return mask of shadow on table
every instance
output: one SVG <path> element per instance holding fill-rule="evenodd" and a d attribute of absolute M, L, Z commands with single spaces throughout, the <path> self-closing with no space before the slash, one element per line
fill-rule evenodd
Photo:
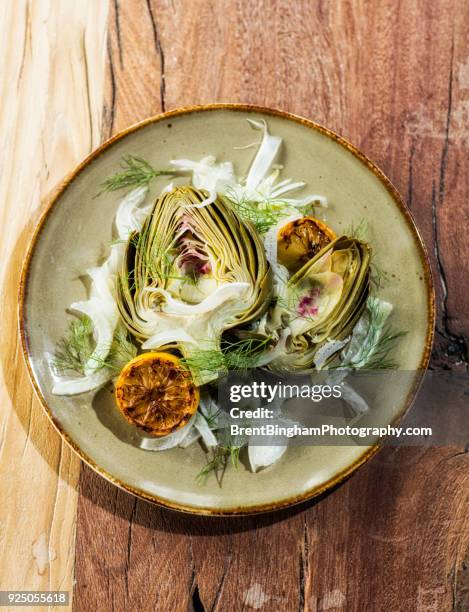
<path fill-rule="evenodd" d="M 78 524 L 82 514 L 98 516 L 103 513 L 117 516 L 147 529 L 175 533 L 191 535 L 216 535 L 231 534 L 269 526 L 300 514 L 311 508 L 340 487 L 342 483 L 334 487 L 317 497 L 288 508 L 266 512 L 261 514 L 240 516 L 217 516 L 195 515 L 168 509 L 138 498 L 115 486 L 104 479 L 87 466 L 83 465 L 80 478 L 80 497 L 78 509 Z"/>

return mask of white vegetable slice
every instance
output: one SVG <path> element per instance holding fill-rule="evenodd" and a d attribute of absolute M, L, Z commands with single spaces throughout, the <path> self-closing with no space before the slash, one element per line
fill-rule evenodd
<path fill-rule="evenodd" d="M 329 358 L 340 350 L 349 342 L 350 338 L 348 338 L 342 341 L 336 340 L 331 340 L 327 342 L 318 349 L 315 355 L 314 360 L 315 365 L 317 370 L 321 370 Z"/>
<path fill-rule="evenodd" d="M 120 267 L 124 251 L 124 244 L 113 244 L 108 258 L 102 266 L 92 268 L 88 271 L 91 281 L 90 299 L 73 303 L 71 309 L 87 315 L 93 323 L 93 331 L 96 342 L 96 348 L 84 368 L 84 377 L 67 378 L 54 384 L 52 392 L 58 395 L 69 395 L 83 393 L 103 385 L 112 378 L 111 370 L 102 367 L 104 362 L 110 351 L 114 334 L 119 318 L 119 314 L 114 294 L 116 275 Z M 116 213 L 115 223 L 119 239 L 126 240 L 131 232 L 140 230 L 149 209 L 139 208 L 145 199 L 148 189 L 140 187 L 132 191 L 123 198 Z"/>
<path fill-rule="evenodd" d="M 195 427 L 200 433 L 205 446 L 209 449 L 217 446 L 218 442 L 216 437 L 210 428 L 204 416 L 199 412 L 197 412 L 194 424 Z"/>
<path fill-rule="evenodd" d="M 188 333 L 183 330 L 174 329 L 161 332 L 149 338 L 146 342 L 141 345 L 144 350 L 153 349 L 172 344 L 183 343 L 196 345 L 197 341 Z"/>
<path fill-rule="evenodd" d="M 136 311 L 139 318 L 143 323 L 148 339 L 141 345 L 144 350 L 164 345 L 165 338 L 170 345 L 176 343 L 186 359 L 197 350 L 219 350 L 219 341 L 224 322 L 229 317 L 234 318 L 238 312 L 241 312 L 250 299 L 252 288 L 250 284 L 242 282 L 222 284 L 209 296 L 197 304 L 190 304 L 184 303 L 170 296 L 165 289 L 153 289 L 142 291 L 136 300 Z M 197 379 L 199 384 L 203 384 L 218 377 L 218 373 L 213 371 L 202 371 Z M 151 307 L 156 303 L 159 309 Z M 172 339 L 168 332 L 174 333 Z"/>
<path fill-rule="evenodd" d="M 250 288 L 250 284 L 243 282 L 234 282 L 221 285 L 210 295 L 200 302 L 196 304 L 188 304 L 180 300 L 174 299 L 169 292 L 163 289 L 147 287 L 143 289 L 142 293 L 149 293 L 164 297 L 165 302 L 162 308 L 162 312 L 170 314 L 194 316 L 204 314 L 214 310 L 226 302 L 237 298 Z"/>
<path fill-rule="evenodd" d="M 341 389 L 342 387 L 341 397 L 357 414 L 361 414 L 365 413 L 369 411 L 369 407 L 366 401 L 351 385 L 346 382 L 342 382 Z"/>
<path fill-rule="evenodd" d="M 193 426 L 188 434 L 179 445 L 179 447 L 183 448 L 187 448 L 191 445 L 198 441 L 201 437 L 200 432 L 194 427 Z"/>
<path fill-rule="evenodd" d="M 287 446 L 278 445 L 272 446 L 256 446 L 249 443 L 248 450 L 248 456 L 252 472 L 256 472 L 263 468 L 268 467 L 280 459 L 286 451 Z"/>
<path fill-rule="evenodd" d="M 151 205 L 144 208 L 139 208 L 144 201 L 148 193 L 148 186 L 143 186 L 132 190 L 121 202 L 118 208 L 115 219 L 115 223 L 119 238 L 122 240 L 126 240 L 132 231 L 139 231 L 143 224 L 145 218 L 151 210 Z"/>
<path fill-rule="evenodd" d="M 216 163 L 216 159 L 213 155 L 205 157 L 199 161 L 187 159 L 173 159 L 170 163 L 182 172 L 192 173 L 192 182 L 195 187 L 207 190 L 209 194 L 200 204 L 195 205 L 198 209 L 214 202 L 218 193 L 224 193 L 230 197 L 233 195 L 237 198 L 250 200 L 277 210 L 285 210 L 285 215 L 296 207 L 303 207 L 312 203 L 327 207 L 327 200 L 324 196 L 315 194 L 298 198 L 284 197 L 288 193 L 293 192 L 306 186 L 303 181 L 294 181 L 288 178 L 276 183 L 281 167 L 275 167 L 274 163 L 282 143 L 282 138 L 270 134 L 265 121 L 257 121 L 248 119 L 249 124 L 255 129 L 263 131 L 263 136 L 257 152 L 251 164 L 246 180 L 242 183 L 238 181 L 234 173 L 233 164 L 229 162 Z"/>
<path fill-rule="evenodd" d="M 367 308 L 355 327 L 352 333 L 352 338 L 350 344 L 342 355 L 342 365 L 347 367 L 360 368 L 364 367 L 373 355 L 387 320 L 393 309 L 391 304 L 376 297 L 370 296 L 368 300 Z"/>
<path fill-rule="evenodd" d="M 139 444 L 140 448 L 145 450 L 158 451 L 168 450 L 181 444 L 190 433 L 194 424 L 196 413 L 195 413 L 184 427 L 170 434 L 161 438 L 151 437 L 142 437 Z"/>
<path fill-rule="evenodd" d="M 118 317 L 117 310 L 113 302 L 96 298 L 91 298 L 90 300 L 73 303 L 70 308 L 86 315 L 91 319 L 93 326 L 96 346 L 90 358 L 84 368 L 84 374 L 87 376 L 100 369 L 110 350 Z"/>
<path fill-rule="evenodd" d="M 56 395 L 73 395 L 85 393 L 89 391 L 95 390 L 105 385 L 111 379 L 113 375 L 112 371 L 107 368 L 103 368 L 87 376 L 84 376 L 72 378 L 59 378 L 54 384 L 52 388 L 52 393 Z"/>
<path fill-rule="evenodd" d="M 248 119 L 249 124 L 256 129 L 263 130 L 263 138 L 258 151 L 251 165 L 246 181 L 246 188 L 248 192 L 254 191 L 265 177 L 272 165 L 279 151 L 282 141 L 281 137 L 269 135 L 266 122 L 263 120 L 260 122 Z"/>
<path fill-rule="evenodd" d="M 217 165 L 215 156 L 207 156 L 198 162 L 187 159 L 179 159 L 171 160 L 171 164 L 183 172 L 192 172 L 192 182 L 194 187 L 207 190 L 210 195 L 199 204 L 193 206 L 199 208 L 209 205 L 215 201 L 218 192 L 223 192 L 228 186 L 232 186 L 236 184 L 233 170 L 233 166 L 231 162 L 223 162 Z"/>

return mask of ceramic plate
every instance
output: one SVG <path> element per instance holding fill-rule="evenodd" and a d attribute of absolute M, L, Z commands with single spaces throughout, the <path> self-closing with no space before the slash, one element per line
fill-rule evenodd
<path fill-rule="evenodd" d="M 93 469 L 116 484 L 137 495 L 175 509 L 204 514 L 253 513 L 286 506 L 317 495 L 347 476 L 375 452 L 376 447 L 350 446 L 303 446 L 289 449 L 278 463 L 254 475 L 244 467 L 226 471 L 222 488 L 213 477 L 203 485 L 197 484 L 195 476 L 205 463 L 205 454 L 199 445 L 159 453 L 141 450 L 136 446 L 131 429 L 118 414 L 110 390 L 73 397 L 59 397 L 51 394 L 52 381 L 46 355 L 51 353 L 67 327 L 66 309 L 72 302 L 86 298 L 86 288 L 80 275 L 88 268 L 101 262 L 112 237 L 112 221 L 120 196 L 115 193 L 94 198 L 103 180 L 118 169 L 123 154 L 133 154 L 145 158 L 155 167 L 167 167 L 171 158 L 199 159 L 213 153 L 219 160 L 232 159 L 238 176 L 246 173 L 252 153 L 236 148 L 253 142 L 253 132 L 246 119 L 266 119 L 271 132 L 284 138 L 282 161 L 286 177 L 306 180 L 310 189 L 327 197 L 330 204 L 324 218 L 337 232 L 365 218 L 376 262 L 392 280 L 380 292 L 379 296 L 394 303 L 393 322 L 409 333 L 400 341 L 396 356 L 402 370 L 426 369 L 431 346 L 434 318 L 433 291 L 426 253 L 410 214 L 395 189 L 379 170 L 354 147 L 333 133 L 307 120 L 285 113 L 261 108 L 235 105 L 214 105 L 176 110 L 147 120 L 126 130 L 104 144 L 81 164 L 62 186 L 38 225 L 24 266 L 20 295 L 20 328 L 24 353 L 34 387 L 45 410 L 62 436 Z M 408 388 L 386 389 L 386 398 L 391 397 L 389 421 L 394 421 L 403 414 L 411 402 L 413 389 L 410 383 Z M 161 182 L 151 186 L 156 195 L 163 186 Z"/>

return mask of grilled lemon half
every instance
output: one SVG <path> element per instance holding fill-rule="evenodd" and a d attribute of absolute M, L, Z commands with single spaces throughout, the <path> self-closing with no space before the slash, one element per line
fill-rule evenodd
<path fill-rule="evenodd" d="M 136 357 L 124 366 L 119 376 L 115 390 L 116 403 L 124 416 L 128 421 L 148 433 L 158 437 L 165 436 L 185 426 L 197 409 L 200 397 L 198 388 L 194 383 L 189 372 L 181 366 L 179 358 L 168 352 L 147 352 Z"/>
<path fill-rule="evenodd" d="M 280 230 L 277 237 L 278 261 L 290 271 L 294 272 L 298 270 L 328 244 L 336 238 L 334 231 L 323 222 L 313 217 L 310 216 L 297 219 L 290 222 L 283 226 Z"/>

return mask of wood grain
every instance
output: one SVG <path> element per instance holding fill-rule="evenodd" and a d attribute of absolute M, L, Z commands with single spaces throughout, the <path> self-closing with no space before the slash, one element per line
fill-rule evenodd
<path fill-rule="evenodd" d="M 0 471 L 1 493 L 0 516 L 0 589 L 72 589 L 76 508 L 79 461 L 54 431 L 34 395 L 26 373 L 17 335 L 16 306 L 20 268 L 32 228 L 42 207 L 42 198 L 88 152 L 99 143 L 104 79 L 104 43 L 107 20 L 107 3 L 88 0 L 79 2 L 37 0 L 33 1 L 2 2 L 0 25 L 0 54 L 2 58 L 0 125 L 2 144 L 0 151 L 0 219 L 2 238 L 0 245 L 2 300 L 1 335 L 2 341 L 2 368 L 0 414 Z"/>
<path fill-rule="evenodd" d="M 117 1 L 112 2 L 104 131 L 112 132 L 146 115 L 185 104 L 221 101 L 239 101 L 275 106 L 313 118 L 346 136 L 379 164 L 406 197 L 429 247 L 437 290 L 438 322 L 433 366 L 467 370 L 468 298 L 464 289 L 468 272 L 466 232 L 454 230 L 467 227 L 468 92 L 469 88 L 469 7 L 466 0 L 323 2 L 179 0 Z M 253 610 L 384 610 L 397 611 L 464 610 L 469 608 L 469 530 L 467 518 L 469 454 L 456 449 L 386 449 L 344 484 L 320 501 L 277 514 L 253 518 L 207 519 L 182 516 L 152 506 L 118 491 L 85 468 L 81 474 L 77 544 L 75 606 L 77 610 Z"/>

